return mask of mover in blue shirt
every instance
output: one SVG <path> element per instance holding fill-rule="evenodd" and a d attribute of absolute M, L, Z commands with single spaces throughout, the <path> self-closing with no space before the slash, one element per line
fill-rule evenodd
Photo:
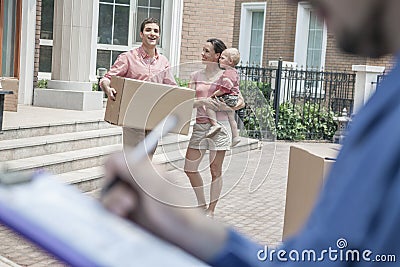
<path fill-rule="evenodd" d="M 143 193 L 130 177 L 122 157 L 113 156 L 108 163 L 108 177 L 117 175 L 132 182 L 131 192 L 134 196 L 129 218 L 159 236 L 181 247 L 211 265 L 232 267 L 261 266 L 377 266 L 398 266 L 400 259 L 400 171 L 400 67 L 398 62 L 376 93 L 357 115 L 319 198 L 318 202 L 305 226 L 300 232 L 274 251 L 270 251 L 213 220 L 209 220 L 197 212 L 171 207 Z M 400 0 L 310 0 L 318 12 L 325 17 L 329 27 L 333 30 L 341 47 L 348 52 L 364 56 L 376 57 L 388 54 L 397 54 L 397 63 L 400 59 Z M 156 174 L 149 162 L 144 162 L 132 169 L 132 174 L 143 182 L 157 186 Z M 163 189 L 159 194 L 158 199 L 170 199 L 174 193 Z M 108 193 L 116 195 L 121 188 L 115 187 Z M 105 205 L 112 210 L 114 205 L 105 198 Z M 114 203 L 119 201 L 117 196 Z"/>

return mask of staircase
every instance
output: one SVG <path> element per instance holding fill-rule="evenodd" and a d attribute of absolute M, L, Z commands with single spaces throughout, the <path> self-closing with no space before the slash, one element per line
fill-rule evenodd
<path fill-rule="evenodd" d="M 26 127 L 18 127 L 6 129 L 0 135 L 0 160 L 2 167 L 11 172 L 39 169 L 44 169 L 57 175 L 57 179 L 67 184 L 72 184 L 76 186 L 83 192 L 95 192 L 102 186 L 103 168 L 103 163 L 110 154 L 122 150 L 122 128 L 113 126 L 100 119 L 75 122 L 52 123 Z M 169 134 L 160 141 L 152 162 L 164 165 L 168 170 L 183 168 L 185 154 L 190 135 L 186 136 L 174 134 Z M 250 139 L 243 138 L 241 143 L 228 153 L 238 153 L 258 148 L 258 141 Z"/>

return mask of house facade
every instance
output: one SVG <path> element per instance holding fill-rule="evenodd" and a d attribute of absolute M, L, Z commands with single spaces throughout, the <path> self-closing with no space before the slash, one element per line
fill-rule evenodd
<path fill-rule="evenodd" d="M 20 40 L 14 44 L 14 65 L 13 72 L 2 72 L 2 76 L 15 76 L 20 78 L 19 103 L 26 104 L 34 104 L 54 100 L 54 95 L 61 94 L 63 98 L 71 97 L 65 94 L 66 88 L 70 87 L 71 91 L 82 90 L 87 97 L 99 98 L 90 92 L 91 83 L 97 81 L 97 68 L 109 68 L 119 54 L 140 45 L 138 26 L 143 19 L 149 16 L 160 18 L 162 35 L 158 50 L 168 58 L 173 66 L 200 60 L 202 45 L 206 39 L 214 37 L 222 39 L 227 45 L 239 48 L 243 64 L 268 65 L 269 61 L 282 60 L 296 63 L 298 67 L 333 69 L 350 71 L 353 65 L 373 65 L 390 67 L 391 57 L 376 59 L 363 58 L 345 54 L 337 49 L 333 35 L 327 28 L 324 22 L 319 20 L 307 1 L 296 3 L 285 0 L 252 1 L 242 0 L 116 0 L 0 0 L 3 6 L 13 10 L 15 25 L 14 36 L 20 35 Z M 44 92 L 35 89 L 38 78 L 55 81 L 50 85 L 55 87 L 51 96 L 43 96 Z M 3 11 L 2 44 L 11 37 L 5 34 L 10 25 Z"/>

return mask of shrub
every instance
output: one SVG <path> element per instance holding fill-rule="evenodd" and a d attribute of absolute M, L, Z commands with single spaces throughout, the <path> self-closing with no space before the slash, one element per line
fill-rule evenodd
<path fill-rule="evenodd" d="M 47 81 L 49 80 L 45 79 L 41 79 L 37 81 L 37 87 L 40 88 L 47 88 Z"/>

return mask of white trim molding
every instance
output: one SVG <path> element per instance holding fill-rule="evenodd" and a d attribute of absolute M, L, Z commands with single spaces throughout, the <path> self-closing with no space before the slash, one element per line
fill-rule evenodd
<path fill-rule="evenodd" d="M 308 37 L 309 33 L 310 13 L 312 7 L 309 2 L 299 2 L 298 5 L 297 17 L 296 28 L 296 34 L 294 56 L 294 61 L 297 63 L 298 67 L 306 67 L 307 57 Z M 322 46 L 321 63 L 321 67 L 325 67 L 325 63 L 327 40 L 327 27 L 325 21 L 324 24 Z"/>
<path fill-rule="evenodd" d="M 266 12 L 267 2 L 253 2 L 251 3 L 242 3 L 241 8 L 240 34 L 239 35 L 239 49 L 241 56 L 241 60 L 244 64 L 249 61 L 251 34 L 250 30 L 252 25 L 252 12 L 261 11 L 264 13 L 262 36 L 263 43 L 262 48 L 261 54 L 263 56 L 264 44 L 265 26 Z M 262 63 L 262 56 L 261 57 L 261 65 Z"/>
<path fill-rule="evenodd" d="M 27 0 L 22 2 L 22 22 L 21 37 L 20 60 L 20 69 L 19 88 L 18 103 L 22 104 L 31 105 L 33 100 L 33 86 L 34 66 L 35 50 L 36 8 L 36 0 Z"/>

